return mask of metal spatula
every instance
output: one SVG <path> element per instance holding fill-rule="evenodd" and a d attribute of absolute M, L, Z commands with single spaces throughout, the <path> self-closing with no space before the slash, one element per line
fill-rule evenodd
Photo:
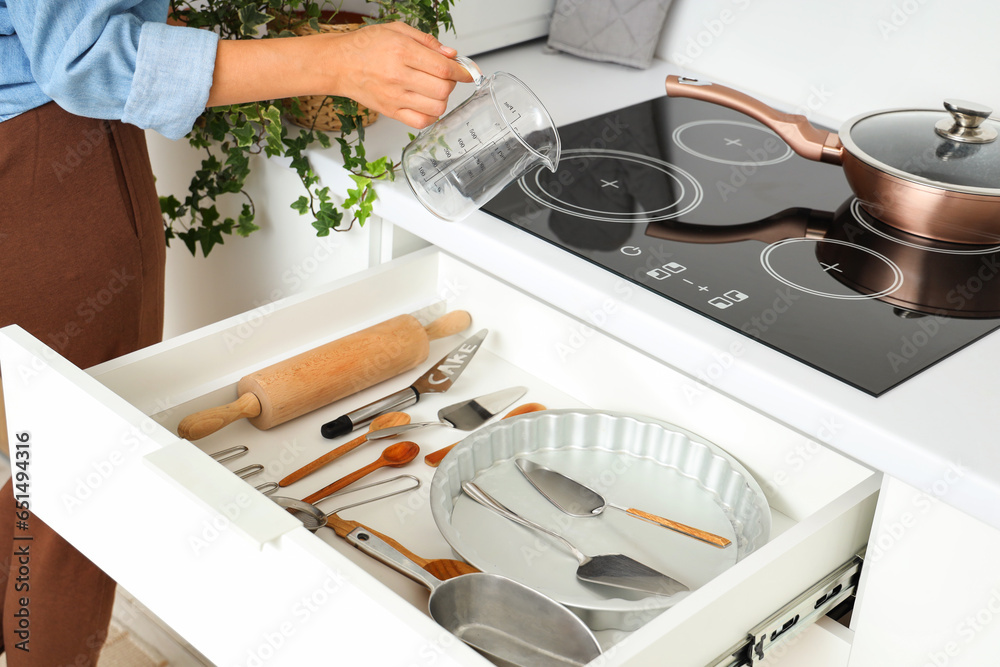
<path fill-rule="evenodd" d="M 447 406 L 438 411 L 438 422 L 425 422 L 404 424 L 372 431 L 367 436 L 368 441 L 397 436 L 414 429 L 436 425 L 444 426 L 466 431 L 476 429 L 525 394 L 527 390 L 525 387 L 512 387 Z"/>
<path fill-rule="evenodd" d="M 607 554 L 588 556 L 562 536 L 517 514 L 492 497 L 472 481 L 462 482 L 462 489 L 472 499 L 491 510 L 519 524 L 542 532 L 558 540 L 568 547 L 580 563 L 576 573 L 578 578 L 582 580 L 614 587 L 667 596 L 689 590 L 688 586 L 623 554 Z"/>

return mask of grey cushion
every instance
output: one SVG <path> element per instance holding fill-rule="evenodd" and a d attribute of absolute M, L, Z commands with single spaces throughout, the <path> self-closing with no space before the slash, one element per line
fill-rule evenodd
<path fill-rule="evenodd" d="M 671 0 L 557 0 L 550 26 L 548 44 L 551 48 L 594 60 L 607 61 L 643 69 L 650 67 Z"/>

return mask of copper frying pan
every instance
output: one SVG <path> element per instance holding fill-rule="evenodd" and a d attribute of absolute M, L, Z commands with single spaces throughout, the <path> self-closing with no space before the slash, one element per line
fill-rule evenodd
<path fill-rule="evenodd" d="M 756 119 L 777 133 L 797 154 L 808 159 L 843 166 L 845 176 L 864 208 L 884 223 L 918 236 L 954 243 L 984 245 L 1000 242 L 1000 142 L 996 142 L 1000 122 L 988 118 L 993 110 L 977 104 L 949 99 L 944 104 L 950 115 L 939 111 L 911 109 L 879 111 L 855 116 L 834 133 L 812 126 L 804 116 L 782 113 L 745 94 L 718 84 L 677 76 L 666 77 L 667 96 L 695 99 L 730 108 Z"/>

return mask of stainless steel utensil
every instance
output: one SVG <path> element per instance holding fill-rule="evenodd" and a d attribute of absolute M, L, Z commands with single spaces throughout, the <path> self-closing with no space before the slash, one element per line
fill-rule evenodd
<path fill-rule="evenodd" d="M 357 409 L 321 426 L 321 436 L 330 439 L 344 435 L 367 424 L 379 415 L 392 411 L 399 411 L 418 402 L 421 396 L 427 393 L 440 393 L 448 390 L 460 376 L 482 344 L 488 333 L 488 329 L 484 329 L 466 339 L 414 382 L 411 386 Z"/>
<path fill-rule="evenodd" d="M 244 445 L 239 445 L 210 454 L 208 455 L 220 463 L 229 461 L 244 455 L 248 452 L 248 447 Z"/>
<path fill-rule="evenodd" d="M 519 457 L 515 459 L 515 465 L 532 485 L 555 506 L 568 515 L 576 517 L 595 517 L 601 515 L 606 507 L 611 507 L 638 519 L 676 531 L 720 548 L 728 547 L 732 542 L 727 538 L 640 510 L 633 508 L 626 508 L 609 502 L 601 495 L 592 489 L 556 471 L 527 459 Z"/>
<path fill-rule="evenodd" d="M 315 504 L 283 496 L 268 496 L 276 503 L 287 509 L 293 510 L 293 514 L 300 520 L 307 529 L 314 532 L 327 524 L 327 518 L 341 511 L 418 489 L 422 483 L 416 476 L 408 474 L 402 474 L 389 478 L 373 482 L 331 495 L 324 499 L 336 498 L 363 490 L 395 482 L 402 479 L 412 480 L 412 484 L 384 494 L 339 507 L 329 512 L 325 512 Z"/>
<path fill-rule="evenodd" d="M 499 514 L 523 526 L 540 531 L 558 540 L 568 547 L 580 563 L 576 572 L 579 579 L 614 587 L 666 596 L 689 590 L 686 585 L 623 554 L 607 554 L 588 556 L 561 535 L 523 517 L 508 508 L 484 491 L 472 481 L 462 482 L 462 489 L 473 500 Z"/>
<path fill-rule="evenodd" d="M 544 665 L 585 665 L 601 655 L 600 647 L 590 629 L 573 613 L 547 596 L 500 575 L 483 573 L 465 574 L 442 582 L 379 537 L 359 527 L 345 537 L 352 545 L 431 590 L 428 607 L 431 618 L 466 643 L 500 664 L 533 667 Z"/>
<path fill-rule="evenodd" d="M 474 430 L 523 396 L 527 391 L 525 387 L 512 387 L 447 406 L 438 411 L 438 422 L 426 422 L 403 424 L 370 432 L 367 436 L 368 440 L 373 440 L 397 436 L 414 429 L 435 425 L 445 426 L 465 431 Z"/>

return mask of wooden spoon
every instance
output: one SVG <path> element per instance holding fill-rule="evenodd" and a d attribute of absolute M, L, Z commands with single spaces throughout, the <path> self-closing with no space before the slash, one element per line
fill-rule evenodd
<path fill-rule="evenodd" d="M 425 456 L 424 461 L 428 466 L 437 467 L 443 459 L 457 443 L 450 445 L 435 451 Z M 545 410 L 545 406 L 539 403 L 528 403 L 515 408 L 502 418 L 505 419 L 516 416 L 533 412 Z"/>
<path fill-rule="evenodd" d="M 334 449 L 290 474 L 278 482 L 279 487 L 286 487 L 298 481 L 334 460 L 367 442 L 367 432 L 349 442 Z M 411 416 L 401 412 L 390 412 L 377 417 L 371 422 L 368 433 L 385 428 L 408 424 Z"/>
<path fill-rule="evenodd" d="M 414 460 L 419 453 L 419 446 L 411 441 L 404 441 L 390 445 L 384 449 L 378 459 L 370 464 L 336 481 L 303 499 L 307 503 L 315 503 L 359 480 L 369 474 L 382 467 L 400 467 Z"/>
<path fill-rule="evenodd" d="M 415 562 L 426 571 L 441 580 L 446 580 L 460 575 L 480 572 L 476 567 L 462 561 L 451 559 L 425 559 L 413 553 L 391 538 L 362 524 L 355 521 L 345 520 L 334 514 L 328 516 L 326 525 L 334 530 L 338 536 L 344 538 L 354 529 L 361 528 L 381 538 Z"/>

